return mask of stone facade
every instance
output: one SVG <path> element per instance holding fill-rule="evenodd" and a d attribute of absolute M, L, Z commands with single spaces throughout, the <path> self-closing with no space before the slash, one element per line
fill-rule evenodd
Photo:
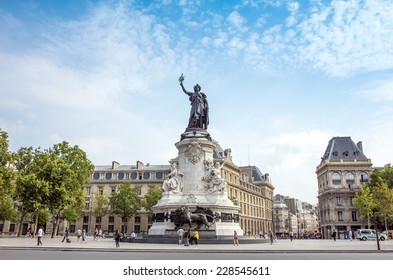
<path fill-rule="evenodd" d="M 363 153 L 363 147 L 361 142 L 355 144 L 350 137 L 335 137 L 330 140 L 327 148 L 316 170 L 318 185 L 318 195 L 320 222 L 320 227 L 323 238 L 329 238 L 335 229 L 338 234 L 338 238 L 342 239 L 346 238 L 346 231 L 349 229 L 355 231 L 360 228 L 364 228 L 367 223 L 360 217 L 359 212 L 353 205 L 352 201 L 356 194 L 360 189 L 363 183 L 368 182 L 369 175 L 372 171 L 372 162 Z"/>

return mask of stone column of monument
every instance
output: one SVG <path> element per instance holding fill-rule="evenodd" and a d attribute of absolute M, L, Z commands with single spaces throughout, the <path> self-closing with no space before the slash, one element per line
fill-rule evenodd
<path fill-rule="evenodd" d="M 185 90 L 183 84 L 184 76 L 179 79 L 183 91 L 188 95 L 191 102 L 191 110 L 187 129 L 181 136 L 181 140 L 174 144 L 178 150 L 178 156 L 171 160 L 172 170 L 170 175 L 164 182 L 163 187 L 164 191 L 161 199 L 153 208 L 155 219 L 152 226 L 149 230 L 148 236 L 159 236 L 174 235 L 180 226 L 187 230 L 189 226 L 176 224 L 176 213 L 183 207 L 191 213 L 201 211 L 206 214 L 211 221 L 208 228 L 203 226 L 199 229 L 206 236 L 217 238 L 232 238 L 235 229 L 240 236 L 243 232 L 239 225 L 239 207 L 233 204 L 227 194 L 227 184 L 221 176 L 220 167 L 222 163 L 213 157 L 214 151 L 217 147 L 218 143 L 212 139 L 207 131 L 208 121 L 208 108 L 206 95 L 200 92 L 200 85 L 195 85 L 193 93 Z M 197 228 L 197 224 L 193 222 L 192 227 Z"/>

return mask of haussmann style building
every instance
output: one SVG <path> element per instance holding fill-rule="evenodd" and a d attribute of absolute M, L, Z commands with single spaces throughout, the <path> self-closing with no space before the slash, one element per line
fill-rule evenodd
<path fill-rule="evenodd" d="M 335 137 L 330 140 L 320 163 L 316 168 L 318 187 L 318 200 L 320 220 L 320 228 L 323 238 L 329 238 L 334 230 L 338 233 L 338 238 L 342 239 L 347 238 L 346 233 L 348 229 L 355 231 L 358 229 L 366 227 L 367 223 L 360 215 L 358 210 L 353 206 L 353 200 L 356 194 L 360 189 L 363 183 L 368 182 L 369 175 L 372 171 L 372 165 L 371 160 L 367 158 L 363 152 L 363 146 L 361 141 L 355 144 L 350 137 Z"/>

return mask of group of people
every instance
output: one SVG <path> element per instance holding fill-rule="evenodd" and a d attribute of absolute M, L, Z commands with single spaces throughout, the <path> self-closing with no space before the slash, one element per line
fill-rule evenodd
<path fill-rule="evenodd" d="M 190 230 L 184 230 L 181 228 L 177 230 L 178 237 L 179 235 L 178 245 L 180 245 L 184 244 L 184 246 L 195 245 L 193 244 L 198 245 L 199 236 L 199 232 L 196 229 L 191 232 L 191 228 Z"/>

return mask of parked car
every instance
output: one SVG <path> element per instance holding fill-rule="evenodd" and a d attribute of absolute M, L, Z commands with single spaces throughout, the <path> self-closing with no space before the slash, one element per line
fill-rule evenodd
<path fill-rule="evenodd" d="M 376 231 L 372 229 L 358 229 L 357 231 L 356 238 L 360 240 L 365 241 L 369 239 L 376 239 Z M 378 239 L 382 241 L 387 240 L 387 238 L 386 234 L 380 233 L 378 233 Z"/>

